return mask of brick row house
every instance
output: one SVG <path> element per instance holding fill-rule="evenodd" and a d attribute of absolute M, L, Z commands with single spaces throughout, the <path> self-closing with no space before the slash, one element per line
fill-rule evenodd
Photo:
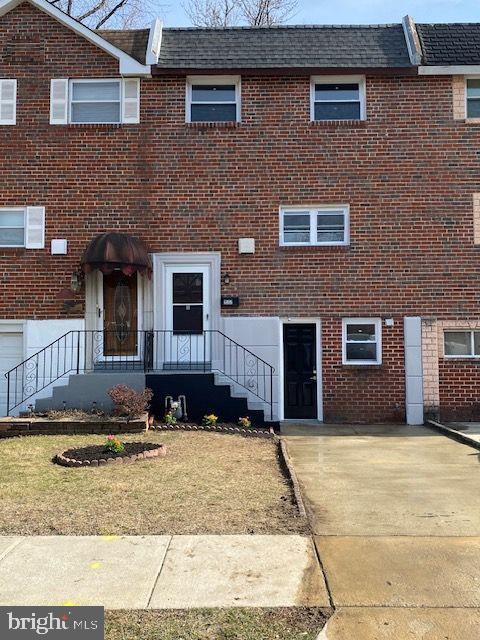
<path fill-rule="evenodd" d="M 417 24 L 409 17 L 394 25 L 203 29 L 166 29 L 157 21 L 147 30 L 93 32 L 44 0 L 0 0 L 0 414 L 15 414 L 33 404 L 38 408 L 101 405 L 115 380 L 155 389 L 154 412 L 162 414 L 165 396 L 185 394 L 190 416 L 211 410 L 230 420 L 248 410 L 257 422 L 315 418 L 327 422 L 423 422 L 425 414 L 460 419 L 479 419 L 477 392 L 480 379 L 479 249 L 480 239 L 480 24 Z"/>

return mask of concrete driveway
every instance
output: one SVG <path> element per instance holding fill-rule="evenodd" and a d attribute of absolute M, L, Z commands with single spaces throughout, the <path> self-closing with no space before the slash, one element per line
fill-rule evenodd
<path fill-rule="evenodd" d="M 480 468 L 478 451 L 453 441 L 438 433 L 423 427 L 377 426 L 373 427 L 288 425 L 283 431 L 288 451 L 299 480 L 314 532 L 316 545 L 336 612 L 321 636 L 330 640 L 373 639 L 477 640 L 480 636 Z"/>

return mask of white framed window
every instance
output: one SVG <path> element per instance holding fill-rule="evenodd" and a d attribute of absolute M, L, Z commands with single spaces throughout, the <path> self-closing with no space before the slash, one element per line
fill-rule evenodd
<path fill-rule="evenodd" d="M 16 125 L 16 112 L 17 90 L 17 81 L 14 79 L 0 79 L 0 125 Z"/>
<path fill-rule="evenodd" d="M 480 119 L 480 77 L 472 77 L 470 78 L 466 78 L 466 87 L 465 91 L 466 105 L 466 115 L 467 119 Z"/>
<path fill-rule="evenodd" d="M 140 80 L 135 78 L 121 79 L 55 79 L 51 81 L 51 111 L 50 120 L 51 124 L 132 124 L 140 122 Z"/>
<path fill-rule="evenodd" d="M 382 324 L 380 318 L 344 318 L 342 321 L 342 364 L 367 365 L 376 365 L 381 364 L 382 360 L 381 341 L 381 328 Z"/>
<path fill-rule="evenodd" d="M 44 207 L 6 207 L 0 209 L 0 247 L 9 248 L 24 247 L 28 249 L 44 248 L 45 244 L 45 211 Z"/>
<path fill-rule="evenodd" d="M 311 78 L 311 121 L 345 120 L 366 120 L 366 99 L 365 76 L 317 76 Z"/>
<path fill-rule="evenodd" d="M 186 82 L 186 122 L 190 123 L 199 122 L 241 122 L 241 78 L 237 76 L 189 76 Z"/>
<path fill-rule="evenodd" d="M 280 246 L 286 246 L 332 246 L 349 244 L 349 205 L 330 205 L 328 206 L 300 207 L 286 207 L 280 209 Z"/>
<path fill-rule="evenodd" d="M 444 354 L 446 358 L 480 358 L 480 330 L 444 330 Z"/>

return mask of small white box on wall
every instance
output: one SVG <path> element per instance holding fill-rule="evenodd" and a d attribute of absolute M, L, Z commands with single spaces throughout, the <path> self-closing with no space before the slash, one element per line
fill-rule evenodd
<path fill-rule="evenodd" d="M 238 249 L 240 254 L 255 254 L 255 238 L 240 238 L 238 241 Z"/>
<path fill-rule="evenodd" d="M 66 255 L 67 253 L 67 240 L 65 239 L 52 239 L 51 244 L 51 254 L 54 255 Z"/>

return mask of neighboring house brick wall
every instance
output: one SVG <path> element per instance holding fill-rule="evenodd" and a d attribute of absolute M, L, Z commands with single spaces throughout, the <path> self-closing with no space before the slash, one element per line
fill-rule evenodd
<path fill-rule="evenodd" d="M 436 319 L 422 319 L 422 357 L 423 379 L 423 389 L 425 413 L 430 417 L 438 417 L 438 413 L 440 400 L 439 377 L 439 353 L 438 349 L 439 343 L 439 331 Z"/>
<path fill-rule="evenodd" d="M 473 217 L 474 237 L 474 241 L 475 245 L 480 245 L 480 193 L 473 193 Z"/>

